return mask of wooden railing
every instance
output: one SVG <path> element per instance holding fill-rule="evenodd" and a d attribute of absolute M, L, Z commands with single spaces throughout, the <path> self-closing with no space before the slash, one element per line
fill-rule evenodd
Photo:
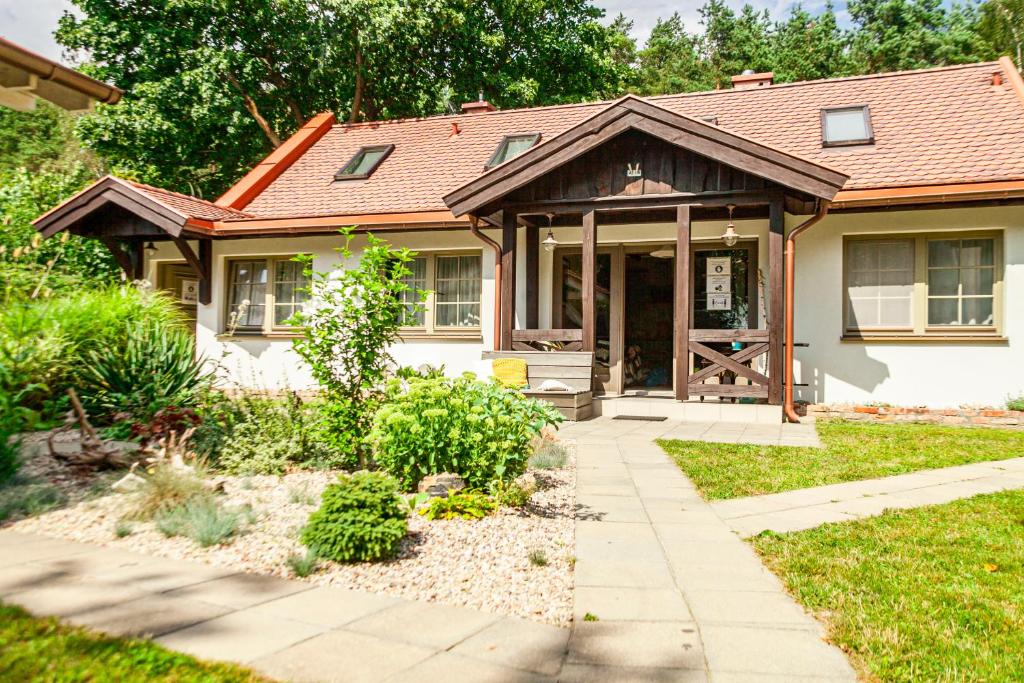
<path fill-rule="evenodd" d="M 512 330 L 512 349 L 520 351 L 578 351 L 582 349 L 583 330 L 579 329 L 549 329 L 545 330 L 532 329 L 528 330 Z"/>
<path fill-rule="evenodd" d="M 702 358 L 705 365 L 688 376 L 687 387 L 690 396 L 713 396 L 767 398 L 769 394 L 769 377 L 752 368 L 754 359 L 769 352 L 769 331 L 760 329 L 741 329 L 719 330 L 693 329 L 689 332 L 688 348 L 694 355 L 694 361 Z M 713 349 L 706 344 L 742 342 L 745 347 L 728 354 Z M 748 380 L 750 384 L 735 384 L 724 380 L 741 377 Z M 706 383 L 705 380 L 718 376 L 719 383 Z"/>

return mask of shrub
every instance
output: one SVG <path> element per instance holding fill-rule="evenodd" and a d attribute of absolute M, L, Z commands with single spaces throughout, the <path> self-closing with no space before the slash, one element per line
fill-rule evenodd
<path fill-rule="evenodd" d="M 226 510 L 213 496 L 201 496 L 192 498 L 183 504 L 161 510 L 155 517 L 155 525 L 166 537 L 187 536 L 203 547 L 220 544 L 235 534 L 242 522 L 242 514 L 236 511 Z"/>
<path fill-rule="evenodd" d="M 528 554 L 528 558 L 532 565 L 540 567 L 549 565 L 549 561 L 544 550 L 539 548 L 537 549 L 532 549 Z"/>
<path fill-rule="evenodd" d="M 124 538 L 130 535 L 134 532 L 134 527 L 128 520 L 120 520 L 116 523 L 114 532 L 116 538 Z"/>
<path fill-rule="evenodd" d="M 456 519 L 482 519 L 495 511 L 498 505 L 483 493 L 472 491 L 460 491 L 458 492 L 451 492 L 448 496 L 432 498 L 426 506 L 420 509 L 420 514 L 431 520 L 443 519 L 447 520 Z"/>
<path fill-rule="evenodd" d="M 0 521 L 16 516 L 27 517 L 41 514 L 55 508 L 64 502 L 65 498 L 59 489 L 47 483 L 30 482 L 22 484 L 13 484 L 0 488 Z"/>
<path fill-rule="evenodd" d="M 313 513 L 301 534 L 301 542 L 319 557 L 341 562 L 374 561 L 391 557 L 397 552 L 399 543 L 406 533 L 407 524 L 405 507 L 397 493 L 397 484 L 393 479 L 379 473 L 362 471 L 351 475 L 342 475 L 337 483 L 329 485 L 322 494 L 320 508 Z"/>
<path fill-rule="evenodd" d="M 300 554 L 290 555 L 286 560 L 287 565 L 295 575 L 301 578 L 305 578 L 311 574 L 316 570 L 318 563 L 318 557 L 313 551 L 308 551 L 304 554 Z"/>
<path fill-rule="evenodd" d="M 1024 393 L 1016 397 L 1008 397 L 1006 404 L 1008 410 L 1020 411 L 1024 411 Z"/>
<path fill-rule="evenodd" d="M 304 404 L 296 394 L 292 394 L 283 401 L 252 398 L 242 399 L 233 423 L 225 433 L 220 451 L 216 456 L 218 464 L 225 471 L 236 474 L 282 474 L 291 466 L 300 465 L 316 467 L 337 468 L 355 464 L 345 454 L 331 448 L 324 437 L 326 428 L 319 404 Z"/>
<path fill-rule="evenodd" d="M 144 291 L 131 286 L 102 286 L 81 289 L 52 299 L 13 300 L 0 307 L 0 369 L 0 393 L 22 394 L 19 404 L 23 407 L 38 412 L 46 419 L 56 417 L 65 407 L 64 393 L 67 387 L 79 384 L 81 375 L 86 370 L 90 353 L 119 346 L 123 343 L 126 325 L 146 321 L 151 324 L 176 328 L 183 325 L 182 313 L 172 298 L 163 292 Z"/>
<path fill-rule="evenodd" d="M 192 498 L 212 495 L 204 485 L 200 474 L 167 465 L 157 465 L 145 476 L 145 483 L 137 494 L 134 506 L 129 515 L 130 519 L 149 520 L 164 511 L 181 506 Z"/>
<path fill-rule="evenodd" d="M 494 480 L 512 480 L 526 469 L 531 442 L 545 426 L 555 424 L 563 418 L 550 404 L 524 397 L 521 393 L 477 380 L 468 373 L 460 378 L 433 377 L 391 381 L 389 385 L 386 402 L 376 413 L 369 439 L 374 447 L 374 459 L 387 471 L 398 479 L 405 490 L 412 490 L 423 477 L 440 472 L 453 472 L 464 478 L 470 488 L 485 488 Z"/>
<path fill-rule="evenodd" d="M 529 459 L 528 463 L 530 467 L 537 469 L 561 469 L 565 467 L 568 460 L 568 448 L 561 442 L 557 440 L 548 438 L 543 438 L 538 444 L 533 454 Z"/>
<path fill-rule="evenodd" d="M 100 422 L 111 422 L 120 413 L 127 413 L 133 423 L 149 423 L 157 413 L 172 406 L 178 409 L 196 406 L 202 387 L 208 382 L 203 369 L 204 360 L 195 358 L 194 338 L 183 328 L 155 322 L 131 322 L 123 327 L 124 337 L 121 343 L 90 352 L 82 376 L 81 394 L 83 405 Z"/>
<path fill-rule="evenodd" d="M 293 322 L 303 327 L 303 337 L 294 342 L 295 351 L 309 364 L 312 374 L 326 394 L 325 414 L 329 421 L 333 447 L 344 451 L 358 459 L 360 467 L 365 467 L 366 457 L 362 436 L 368 431 L 374 411 L 383 393 L 385 378 L 393 362 L 388 349 L 396 342 L 407 310 L 421 310 L 425 292 L 414 292 L 417 301 L 408 307 L 403 297 L 410 289 L 404 278 L 412 274 L 407 265 L 414 255 L 407 249 L 393 250 L 387 243 L 369 234 L 357 264 L 350 267 L 340 266 L 331 273 L 314 273 L 311 268 L 312 256 L 303 257 L 307 275 L 311 277 L 311 304 L 295 316 Z M 336 251 L 347 261 L 351 261 L 351 229 L 341 230 L 346 242 Z"/>
<path fill-rule="evenodd" d="M 525 486 L 517 482 L 503 482 L 499 480 L 495 480 L 491 484 L 489 488 L 495 503 L 499 506 L 517 508 L 525 506 L 536 491 L 536 486 Z"/>

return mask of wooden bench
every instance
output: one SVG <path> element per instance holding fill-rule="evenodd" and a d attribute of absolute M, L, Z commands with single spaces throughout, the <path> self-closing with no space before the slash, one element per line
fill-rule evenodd
<path fill-rule="evenodd" d="M 593 396 L 592 385 L 594 356 L 593 352 L 571 351 L 485 351 L 482 357 L 486 360 L 501 358 L 518 358 L 526 361 L 529 388 L 522 391 L 524 395 L 546 401 L 558 409 L 567 420 L 578 421 L 591 417 L 593 413 Z M 572 391 L 540 391 L 536 389 L 547 379 L 554 379 L 571 387 Z"/>

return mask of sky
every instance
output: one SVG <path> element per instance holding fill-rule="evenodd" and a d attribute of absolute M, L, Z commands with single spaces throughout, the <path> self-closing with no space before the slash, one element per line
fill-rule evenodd
<path fill-rule="evenodd" d="M 61 59 L 61 51 L 53 39 L 52 34 L 62 13 L 73 8 L 69 0 L 0 0 L 0 35 L 52 59 Z M 642 43 L 659 17 L 667 17 L 678 10 L 690 31 L 699 30 L 697 10 L 705 0 L 595 0 L 595 4 L 605 9 L 609 20 L 621 12 L 634 20 L 634 37 Z M 748 0 L 756 7 L 768 9 L 773 17 L 783 16 L 794 2 L 790 0 Z M 805 8 L 812 12 L 824 4 L 824 0 L 810 0 L 803 3 Z M 729 5 L 737 9 L 744 4 L 744 0 L 727 0 Z M 844 6 L 844 2 L 837 2 L 837 7 Z"/>

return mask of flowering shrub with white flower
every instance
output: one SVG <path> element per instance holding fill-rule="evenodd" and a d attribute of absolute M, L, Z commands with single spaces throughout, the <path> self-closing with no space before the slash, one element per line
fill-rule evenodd
<path fill-rule="evenodd" d="M 344 264 L 327 273 L 317 273 L 312 270 L 312 256 L 301 257 L 311 278 L 310 301 L 292 322 L 304 328 L 303 336 L 294 342 L 294 349 L 309 365 L 325 396 L 332 446 L 358 460 L 360 468 L 366 465 L 364 440 L 382 396 L 386 379 L 393 362 L 388 349 L 397 339 L 407 305 L 401 297 L 410 287 L 403 279 L 412 273 L 407 265 L 415 254 L 407 249 L 397 249 L 368 233 L 367 242 L 357 262 L 349 267 Z M 352 228 L 340 231 L 345 237 L 344 245 L 336 250 L 346 262 L 351 263 Z M 425 293 L 421 291 L 414 309 L 420 311 Z"/>

